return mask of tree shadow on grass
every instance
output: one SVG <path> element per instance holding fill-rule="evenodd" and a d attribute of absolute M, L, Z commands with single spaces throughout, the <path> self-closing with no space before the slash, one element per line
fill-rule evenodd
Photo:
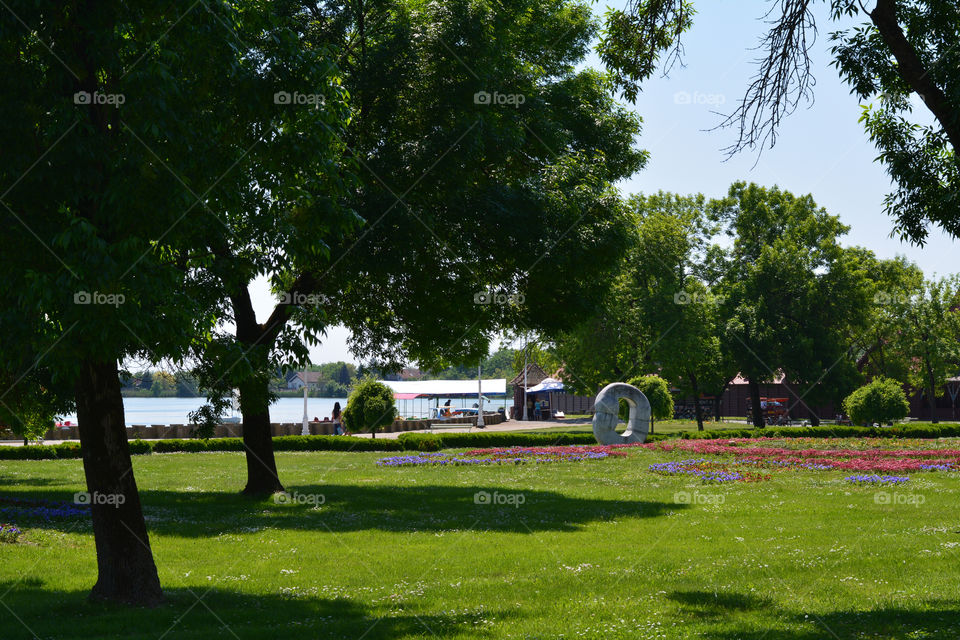
<path fill-rule="evenodd" d="M 31 476 L 13 476 L 0 474 L 0 487 L 4 486 L 17 487 L 43 487 L 66 486 L 72 486 L 76 485 L 76 480 L 67 478 L 50 478 Z"/>
<path fill-rule="evenodd" d="M 914 638 L 954 640 L 960 636 L 960 600 L 932 599 L 916 601 L 913 607 L 883 607 L 866 610 L 851 609 L 806 611 L 798 607 L 785 608 L 772 599 L 737 592 L 693 591 L 673 591 L 666 596 L 681 605 L 683 617 L 691 616 L 709 624 L 712 620 L 727 627 L 731 626 L 731 618 L 745 614 L 753 614 L 749 630 L 728 630 L 704 631 L 702 637 L 714 640 L 757 640 L 773 638 L 780 640 L 816 640 L 831 638 L 842 640 L 864 638 Z M 771 626 L 778 625 L 774 631 L 757 624 L 757 614 Z"/>
<path fill-rule="evenodd" d="M 345 485 L 326 484 L 288 487 L 288 493 L 258 500 L 227 492 L 204 492 L 140 491 L 149 530 L 164 535 L 187 537 L 207 537 L 236 532 L 243 533 L 267 527 L 279 529 L 348 532 L 370 530 L 405 532 L 464 530 L 525 533 L 541 531 L 577 531 L 588 523 L 626 518 L 652 518 L 683 509 L 688 505 L 653 501 L 583 498 L 552 491 L 514 489 L 490 486 L 414 486 L 410 487 Z M 38 528 L 77 530 L 76 523 L 53 520 L 48 522 L 17 523 Z M 45 494 L 48 499 L 73 499 L 57 495 Z M 12 495 L 0 490 L 0 497 Z"/>
<path fill-rule="evenodd" d="M 370 530 L 402 532 L 465 530 L 524 533 L 540 531 L 577 531 L 590 522 L 629 518 L 657 517 L 686 506 L 652 501 L 580 498 L 553 491 L 512 489 L 488 486 L 417 486 L 409 487 L 337 485 L 288 486 L 288 494 L 247 505 L 238 516 L 234 529 L 256 526 L 292 529 L 343 532 Z M 168 532 L 188 536 L 204 536 L 223 532 L 225 523 L 197 521 L 188 526 L 182 521 L 160 519 L 149 523 L 150 528 L 166 534 L 171 523 L 176 529 Z M 192 511 L 191 500 L 184 503 L 182 494 L 159 496 L 148 490 L 143 497 L 146 504 L 167 504 L 174 499 L 181 517 Z M 209 499 L 205 498 L 200 501 L 210 507 Z"/>
<path fill-rule="evenodd" d="M 261 639 L 266 638 L 363 638 L 367 640 L 384 640 L 396 638 L 443 638 L 457 635 L 480 638 L 492 637 L 484 629 L 483 620 L 508 621 L 517 617 L 517 610 L 466 609 L 442 614 L 419 613 L 414 606 L 403 609 L 369 606 L 348 599 L 325 599 L 322 595 L 292 598 L 215 589 L 200 584 L 193 588 L 164 589 L 168 602 L 155 610 L 88 602 L 86 591 L 64 591 L 44 588 L 41 581 L 35 579 L 18 582 L 0 582 L 0 594 L 6 593 L 0 607 L 0 636 L 6 640 L 45 638 L 108 638 L 115 639 L 166 638 L 180 640 L 206 640 L 213 638 Z"/>

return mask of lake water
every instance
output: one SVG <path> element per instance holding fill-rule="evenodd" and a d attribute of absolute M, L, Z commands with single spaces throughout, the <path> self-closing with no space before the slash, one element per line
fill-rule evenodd
<path fill-rule="evenodd" d="M 188 414 L 206 402 L 205 398 L 123 398 L 126 425 L 185 424 L 189 422 Z M 280 398 L 271 405 L 270 414 L 272 422 L 288 422 L 301 423 L 303 418 L 303 398 Z M 311 398 L 308 401 L 307 413 L 311 420 L 316 417 L 322 420 L 330 416 L 335 402 L 339 401 L 342 407 L 346 407 L 346 398 Z M 407 417 L 427 415 L 428 409 L 437 401 L 425 399 L 397 400 L 396 404 L 400 415 Z M 503 398 L 490 398 L 490 402 L 485 403 L 485 410 L 494 411 L 505 406 L 508 412 L 512 404 L 512 397 L 506 399 L 506 405 Z M 451 407 L 471 407 L 476 402 L 476 398 L 451 398 Z M 76 423 L 76 414 L 64 416 L 64 419 Z M 440 398 L 440 404 L 444 403 L 447 399 Z"/>

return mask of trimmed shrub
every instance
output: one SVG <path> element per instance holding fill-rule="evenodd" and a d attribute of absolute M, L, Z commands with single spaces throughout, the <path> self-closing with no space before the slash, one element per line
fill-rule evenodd
<path fill-rule="evenodd" d="M 442 440 L 440 436 L 436 434 L 418 433 L 402 433 L 397 439 L 404 450 L 425 451 L 423 452 L 434 451 L 438 451 L 442 445 Z"/>
<path fill-rule="evenodd" d="M 907 416 L 909 411 L 909 403 L 900 383 L 892 379 L 878 377 L 850 394 L 843 402 L 844 411 L 849 415 L 852 422 L 863 425 L 870 425 L 874 423 L 885 424 L 901 420 Z"/>
<path fill-rule="evenodd" d="M 674 414 L 674 403 L 669 384 L 664 378 L 653 375 L 631 378 L 627 384 L 637 387 L 649 401 L 651 406 L 651 428 L 654 421 L 672 418 Z M 629 412 L 627 403 L 621 399 L 619 412 L 621 419 L 626 420 Z"/>
<path fill-rule="evenodd" d="M 373 439 L 345 436 L 334 436 L 321 435 L 317 436 L 287 436 L 274 438 L 274 450 L 279 451 L 399 451 L 403 449 L 401 443 L 394 439 Z"/>
<path fill-rule="evenodd" d="M 347 404 L 342 413 L 342 418 L 348 429 L 355 431 L 370 432 L 374 438 L 377 431 L 383 427 L 392 424 L 397 414 L 393 392 L 389 387 L 371 378 L 367 378 L 357 384 L 347 400 Z"/>

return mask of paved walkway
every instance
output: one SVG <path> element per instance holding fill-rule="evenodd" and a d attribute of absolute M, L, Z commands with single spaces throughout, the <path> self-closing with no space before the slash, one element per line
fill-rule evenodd
<path fill-rule="evenodd" d="M 511 419 L 501 423 L 480 429 L 473 427 L 455 428 L 449 427 L 432 430 L 422 430 L 403 432 L 379 433 L 376 438 L 396 438 L 403 433 L 480 433 L 518 431 L 527 431 L 531 430 L 591 425 L 591 421 L 584 419 L 572 419 L 537 421 L 523 421 Z M 370 437 L 369 433 L 354 434 L 358 437 Z"/>

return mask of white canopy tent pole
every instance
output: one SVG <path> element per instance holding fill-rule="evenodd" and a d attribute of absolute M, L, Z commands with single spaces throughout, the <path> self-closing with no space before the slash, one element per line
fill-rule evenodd
<path fill-rule="evenodd" d="M 527 376 L 528 363 L 527 365 L 528 346 L 525 340 L 524 351 L 523 378 L 522 413 L 522 421 L 528 421 L 527 408 L 527 400 L 526 396 L 528 383 Z"/>
<path fill-rule="evenodd" d="M 483 413 L 483 400 L 482 381 L 481 364 L 478 364 L 478 413 L 476 425 L 479 429 L 485 427 Z"/>

